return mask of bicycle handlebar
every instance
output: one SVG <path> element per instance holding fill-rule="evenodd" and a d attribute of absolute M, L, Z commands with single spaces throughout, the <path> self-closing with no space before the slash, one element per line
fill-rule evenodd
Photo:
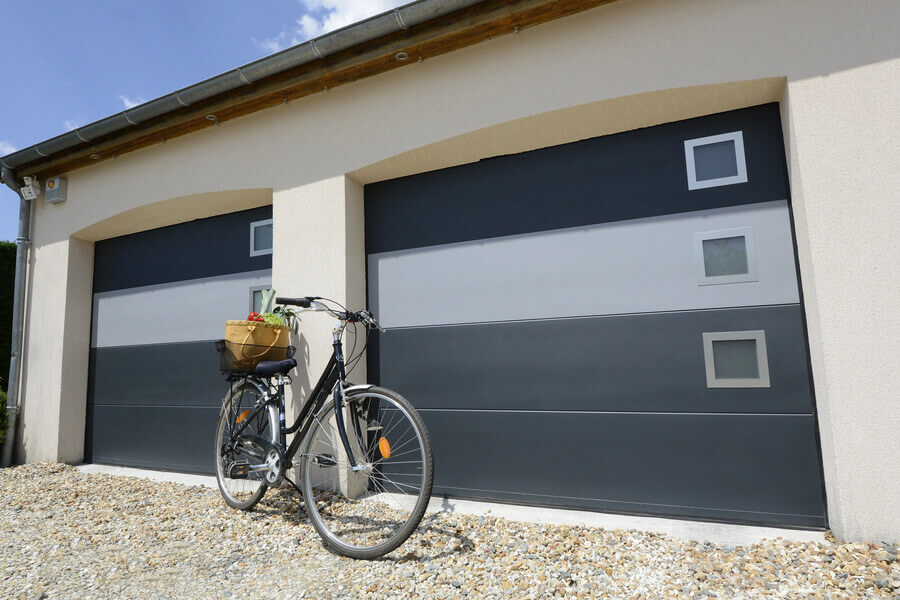
<path fill-rule="evenodd" d="M 305 309 L 310 309 L 314 311 L 323 311 L 328 313 L 342 321 L 352 323 L 359 322 L 369 327 L 376 328 L 384 332 L 372 313 L 366 310 L 356 312 L 340 311 L 331 308 L 320 302 L 316 302 L 322 297 L 312 296 L 307 296 L 298 298 L 280 297 L 275 297 L 275 303 L 288 306 L 296 306 Z"/>
<path fill-rule="evenodd" d="M 296 298 L 280 297 L 276 297 L 274 301 L 278 304 L 296 306 L 304 308 L 309 308 L 312 301 L 319 299 L 319 297 L 308 296 L 306 297 Z"/>

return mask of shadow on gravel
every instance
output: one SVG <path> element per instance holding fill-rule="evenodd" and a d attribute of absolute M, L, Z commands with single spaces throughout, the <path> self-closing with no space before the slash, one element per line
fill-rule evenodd
<path fill-rule="evenodd" d="M 292 525 L 310 525 L 310 521 L 304 508 L 302 499 L 298 493 L 290 488 L 281 488 L 276 491 L 270 490 L 253 510 L 250 518 L 279 517 Z"/>
<path fill-rule="evenodd" d="M 444 511 L 427 514 L 420 525 L 407 543 L 391 554 L 378 560 L 399 563 L 411 561 L 432 561 L 451 556 L 465 554 L 474 550 L 475 546 L 473 541 L 467 536 L 462 533 L 462 528 L 458 526 L 452 526 L 445 521 L 452 513 Z"/>
<path fill-rule="evenodd" d="M 397 550 L 385 557 L 375 560 L 396 563 L 403 563 L 411 561 L 431 561 L 472 552 L 475 546 L 473 542 L 452 519 L 452 512 L 445 509 L 438 512 L 427 514 L 409 540 Z M 306 525 L 313 531 L 301 498 L 297 492 L 289 488 L 283 488 L 268 493 L 250 514 L 250 518 L 255 519 L 278 517 L 292 525 Z"/>

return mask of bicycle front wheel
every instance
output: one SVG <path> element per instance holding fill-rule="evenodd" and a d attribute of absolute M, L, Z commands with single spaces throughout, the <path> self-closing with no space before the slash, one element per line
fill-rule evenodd
<path fill-rule="evenodd" d="M 430 440 L 422 419 L 409 402 L 398 394 L 384 388 L 372 387 L 348 396 L 343 418 L 350 445 L 357 462 L 356 468 L 352 468 L 340 437 L 333 403 L 329 403 L 315 418 L 307 438 L 301 460 L 305 506 L 314 527 L 328 547 L 340 554 L 359 559 L 371 559 L 385 555 L 405 542 L 421 521 L 431 496 L 433 483 L 433 458 Z"/>

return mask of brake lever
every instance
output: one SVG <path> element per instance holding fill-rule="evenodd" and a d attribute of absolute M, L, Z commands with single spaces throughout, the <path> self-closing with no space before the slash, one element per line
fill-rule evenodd
<path fill-rule="evenodd" d="M 363 310 L 361 313 L 364 317 L 364 321 L 367 326 L 376 328 L 382 333 L 385 331 L 380 325 L 377 321 L 372 313 L 367 310 Z"/>

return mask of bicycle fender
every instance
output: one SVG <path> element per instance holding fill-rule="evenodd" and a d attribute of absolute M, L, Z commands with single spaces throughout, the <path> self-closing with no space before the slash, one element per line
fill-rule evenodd
<path fill-rule="evenodd" d="M 345 394 L 349 394 L 356 393 L 361 391 L 365 391 L 374 387 L 374 385 L 370 384 L 362 384 L 358 385 L 354 385 L 344 389 Z"/>

